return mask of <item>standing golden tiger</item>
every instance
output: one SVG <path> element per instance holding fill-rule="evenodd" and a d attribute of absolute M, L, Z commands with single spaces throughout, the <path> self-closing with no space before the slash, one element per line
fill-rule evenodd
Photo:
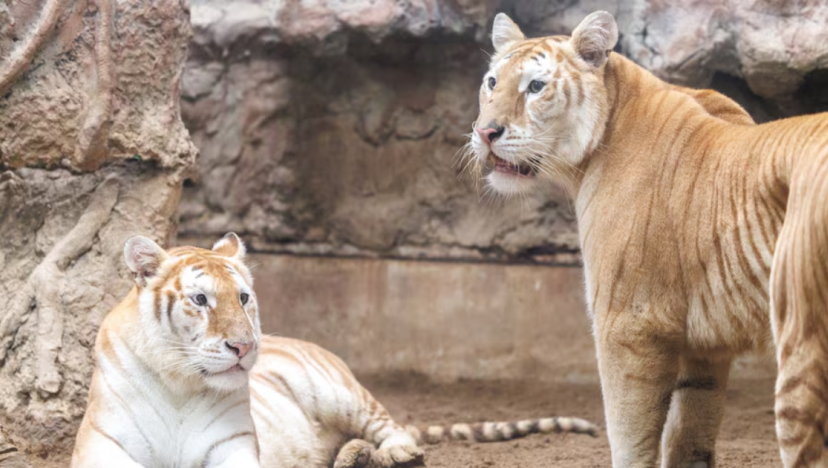
<path fill-rule="evenodd" d="M 496 16 L 493 31 L 494 55 L 480 90 L 480 111 L 469 147 L 470 165 L 476 175 L 490 168 L 485 181 L 500 194 L 524 193 L 546 180 L 562 181 L 571 191 L 577 212 L 586 280 L 587 303 L 592 315 L 613 464 L 620 468 L 663 466 L 700 468 L 715 466 L 715 441 L 722 415 L 729 369 L 734 355 L 775 342 L 779 368 L 776 395 L 777 432 L 783 461 L 786 467 L 827 466 L 828 406 L 828 113 L 756 125 L 740 107 L 720 94 L 668 85 L 619 54 L 611 53 L 619 36 L 613 16 L 599 11 L 587 17 L 569 37 L 557 36 L 529 40 L 505 14 Z"/>
<path fill-rule="evenodd" d="M 395 467 L 421 465 L 423 454 L 417 444 L 418 430 L 400 427 L 336 356 L 313 344 L 297 340 L 261 336 L 257 301 L 252 287 L 253 279 L 244 261 L 245 248 L 236 235 L 228 234 L 210 250 L 182 246 L 165 251 L 149 239 L 134 236 L 125 245 L 125 260 L 137 283 L 134 289 L 103 321 L 96 344 L 96 361 L 87 410 L 78 434 L 71 465 L 75 468 L 148 467 L 194 468 L 320 468 Z M 447 437 L 480 441 L 506 440 L 538 432 L 570 432 L 595 434 L 596 426 L 577 418 L 548 418 L 510 423 L 455 424 L 447 431 L 435 425 L 427 430 L 426 441 L 433 443 Z"/>

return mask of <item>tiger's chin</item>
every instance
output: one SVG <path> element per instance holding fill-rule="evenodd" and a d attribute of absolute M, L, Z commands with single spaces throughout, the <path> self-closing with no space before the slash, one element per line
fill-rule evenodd
<path fill-rule="evenodd" d="M 499 157 L 492 152 L 489 152 L 487 159 L 492 168 L 491 172 L 485 178 L 489 186 L 495 191 L 501 194 L 506 195 L 520 194 L 532 190 L 535 185 L 537 174 L 535 169 L 531 165 L 520 163 L 513 163 L 505 160 Z"/>
<path fill-rule="evenodd" d="M 220 372 L 209 372 L 202 369 L 202 374 L 205 384 L 209 387 L 216 390 L 227 392 L 237 390 L 247 385 L 249 377 L 248 371 L 237 364 L 228 369 Z"/>
<path fill-rule="evenodd" d="M 512 195 L 524 193 L 531 191 L 536 187 L 537 183 L 536 177 L 532 175 L 527 176 L 522 174 L 495 169 L 486 176 L 486 183 L 495 191 L 504 195 Z"/>

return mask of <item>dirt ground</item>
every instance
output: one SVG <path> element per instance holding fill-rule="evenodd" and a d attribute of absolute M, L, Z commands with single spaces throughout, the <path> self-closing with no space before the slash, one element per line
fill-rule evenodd
<path fill-rule="evenodd" d="M 583 467 L 609 467 L 611 463 L 609 447 L 604 428 L 603 411 L 599 385 L 589 385 L 508 381 L 504 382 L 489 382 L 471 381 L 435 385 L 411 376 L 378 379 L 366 378 L 361 380 L 387 408 L 398 421 L 423 427 L 429 424 L 448 424 L 454 422 L 474 422 L 484 420 L 510 420 L 546 416 L 579 416 L 597 423 L 603 432 L 597 438 L 581 435 L 535 435 L 513 441 L 481 444 L 455 442 L 425 446 L 428 467 L 477 468 L 493 467 L 516 468 Z M 746 468 L 781 466 L 774 430 L 773 401 L 773 380 L 733 380 L 729 386 L 726 412 L 718 443 L 718 467 L 723 468 L 733 467 Z"/>
<path fill-rule="evenodd" d="M 556 467 L 579 468 L 610 467 L 609 445 L 604 432 L 603 412 L 599 386 L 595 384 L 548 383 L 522 381 L 461 381 L 449 384 L 436 384 L 412 375 L 361 378 L 362 383 L 384 404 L 398 422 L 424 427 L 430 424 L 449 424 L 455 422 L 475 422 L 485 420 L 512 420 L 549 416 L 578 416 L 598 424 L 602 431 L 598 438 L 581 435 L 535 435 L 507 442 L 481 444 L 462 442 L 452 442 L 425 446 L 427 467 L 462 468 L 545 468 Z M 718 444 L 718 466 L 746 468 L 781 466 L 774 431 L 773 402 L 773 379 L 731 381 L 728 392 L 726 413 Z M 55 454 L 47 459 L 33 458 L 34 468 L 61 468 L 69 465 L 69 454 Z"/>

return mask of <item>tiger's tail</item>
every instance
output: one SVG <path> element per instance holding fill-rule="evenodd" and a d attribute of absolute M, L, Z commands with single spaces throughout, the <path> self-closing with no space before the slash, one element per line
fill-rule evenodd
<path fill-rule="evenodd" d="M 540 433 L 565 433 L 586 434 L 597 438 L 598 430 L 596 425 L 583 419 L 568 417 L 549 417 L 551 418 L 530 419 L 513 422 L 484 422 L 471 424 L 459 423 L 448 426 L 434 425 L 428 426 L 424 433 L 414 426 L 407 426 L 406 430 L 420 443 L 436 444 L 446 440 L 463 440 L 477 442 L 488 442 L 505 441 L 524 437 L 531 434 Z"/>
<path fill-rule="evenodd" d="M 776 157 L 784 161 L 780 166 L 787 170 L 788 178 L 783 194 L 788 195 L 784 222 L 776 243 L 771 270 L 771 322 L 777 349 L 778 370 L 775 397 L 776 426 L 782 461 L 785 467 L 813 467 L 828 466 L 828 450 L 826 446 L 825 429 L 828 425 L 828 354 L 825 349 L 828 338 L 828 234 L 828 141 L 825 130 L 828 119 L 821 113 L 822 119 L 795 118 L 779 121 L 790 125 L 781 129 L 788 132 L 778 140 L 791 143 L 780 145 Z"/>

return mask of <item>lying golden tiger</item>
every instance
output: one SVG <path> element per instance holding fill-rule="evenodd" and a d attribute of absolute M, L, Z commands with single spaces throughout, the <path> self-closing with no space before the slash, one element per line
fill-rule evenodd
<path fill-rule="evenodd" d="M 487 184 L 502 194 L 524 193 L 548 179 L 566 184 L 574 198 L 582 247 L 588 304 L 592 317 L 614 467 L 712 467 L 730 365 L 735 355 L 775 340 L 779 370 L 776 391 L 777 432 L 783 461 L 787 467 L 828 466 L 828 168 L 828 114 L 811 115 L 756 125 L 738 105 L 715 92 L 690 90 L 665 83 L 622 56 L 611 52 L 618 39 L 618 28 L 611 14 L 601 11 L 588 16 L 569 37 L 558 36 L 528 39 L 506 15 L 497 15 L 492 34 L 495 51 L 479 92 L 480 112 L 470 144 L 470 165 L 478 175 L 488 167 Z"/>
<path fill-rule="evenodd" d="M 149 239 L 133 236 L 125 246 L 125 262 L 135 275 L 136 287 L 103 321 L 96 344 L 96 365 L 89 393 L 88 408 L 78 434 L 71 465 L 76 468 L 110 467 L 243 468 L 251 467 L 286 468 L 335 468 L 412 466 L 422 464 L 423 453 L 417 445 L 418 431 L 399 427 L 338 357 L 310 343 L 284 338 L 262 337 L 252 276 L 244 263 L 245 248 L 235 234 L 228 234 L 210 250 L 184 246 L 165 251 Z M 595 435 L 596 427 L 576 418 L 549 418 L 515 423 L 458 424 L 448 430 L 435 426 L 428 429 L 425 440 L 434 443 L 446 437 L 480 441 L 505 440 L 533 433 L 570 431 Z"/>

